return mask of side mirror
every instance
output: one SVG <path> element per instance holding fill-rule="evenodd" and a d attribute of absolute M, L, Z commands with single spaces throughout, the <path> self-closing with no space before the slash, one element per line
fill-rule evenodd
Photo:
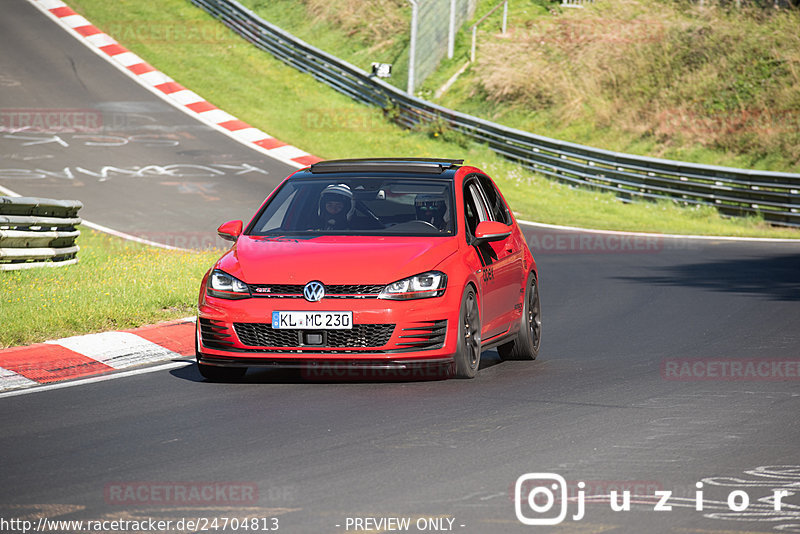
<path fill-rule="evenodd" d="M 241 220 L 235 220 L 224 223 L 218 227 L 218 230 L 217 230 L 219 237 L 225 240 L 235 242 L 240 234 L 241 235 L 243 227 L 243 224 Z"/>
<path fill-rule="evenodd" d="M 511 228 L 502 223 L 494 221 L 485 221 L 478 224 L 475 233 L 475 237 L 474 244 L 479 244 L 487 242 L 501 241 L 507 238 L 511 235 Z"/>

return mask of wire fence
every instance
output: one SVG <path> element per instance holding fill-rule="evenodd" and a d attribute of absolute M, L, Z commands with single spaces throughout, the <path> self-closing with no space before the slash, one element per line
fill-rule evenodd
<path fill-rule="evenodd" d="M 350 64 L 310 45 L 264 20 L 234 0 L 190 0 L 259 48 L 361 103 L 379 107 L 396 122 L 408 128 L 423 128 L 431 123 L 456 131 L 535 172 L 567 183 L 610 191 L 624 199 L 672 199 L 688 205 L 708 205 L 716 207 L 720 213 L 733 216 L 761 214 L 766 221 L 777 225 L 800 226 L 800 174 L 752 170 L 689 163 L 620 153 L 553 139 L 508 127 L 445 108 L 410 95 Z"/>

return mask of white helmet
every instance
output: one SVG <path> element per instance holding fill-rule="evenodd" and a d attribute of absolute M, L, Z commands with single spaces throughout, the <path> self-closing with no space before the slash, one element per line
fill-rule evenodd
<path fill-rule="evenodd" d="M 334 227 L 351 219 L 355 211 L 355 204 L 352 192 L 349 186 L 340 183 L 327 186 L 321 193 L 318 209 L 318 213 L 325 222 L 327 226 Z M 326 210 L 325 204 L 330 201 L 335 201 L 343 203 L 343 209 L 337 213 L 331 213 Z"/>

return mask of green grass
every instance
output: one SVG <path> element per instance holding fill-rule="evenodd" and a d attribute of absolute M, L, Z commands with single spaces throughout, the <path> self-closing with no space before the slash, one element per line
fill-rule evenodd
<path fill-rule="evenodd" d="M 279 138 L 324 158 L 367 157 L 394 155 L 464 158 L 470 164 L 485 168 L 499 183 L 513 209 L 521 218 L 554 224 L 577 225 L 608 229 L 677 233 L 739 235 L 778 237 L 800 237 L 800 232 L 788 229 L 775 229 L 757 220 L 726 220 L 711 209 L 681 209 L 670 203 L 645 203 L 623 204 L 610 194 L 576 189 L 537 176 L 499 157 L 485 147 L 447 134 L 412 132 L 398 128 L 385 119 L 381 110 L 361 105 L 276 60 L 220 27 L 211 17 L 185 0 L 165 0 L 155 3 L 126 0 L 110 3 L 100 0 L 73 0 L 73 7 L 106 32 L 132 27 L 139 31 L 126 31 L 120 41 L 153 65 L 223 109 Z M 177 25 L 194 34 L 211 34 L 213 38 L 185 40 L 181 35 L 172 38 L 162 28 Z"/>
<path fill-rule="evenodd" d="M 478 35 L 478 59 L 437 103 L 537 134 L 618 151 L 701 163 L 800 173 L 800 39 L 796 30 L 800 22 L 800 11 L 766 9 L 725 10 L 707 2 L 705 8 L 678 0 L 636 0 L 629 2 L 598 2 L 584 9 L 566 9 L 546 0 L 518 0 L 509 4 L 509 33 L 500 36 L 501 10 L 480 24 Z M 363 14 L 390 0 L 359 0 L 360 10 L 346 7 L 355 0 L 342 0 L 342 9 L 318 9 L 319 0 L 243 0 L 244 4 L 268 20 L 307 41 L 368 71 L 373 60 L 395 65 L 389 82 L 402 89 L 406 87 L 409 23 L 393 11 L 392 24 L 384 24 L 376 31 L 380 17 L 365 23 Z M 478 0 L 475 15 L 457 35 L 454 59 L 447 60 L 418 88 L 418 94 L 432 101 L 437 90 L 470 58 L 470 25 L 497 5 L 497 0 Z"/>
<path fill-rule="evenodd" d="M 70 266 L 0 272 L 0 348 L 27 344 L 84 333 L 130 328 L 165 320 L 195 315 L 200 282 L 204 274 L 220 255 L 220 251 L 193 252 L 171 251 L 144 246 L 84 228 L 77 242 L 81 248 L 78 263 Z"/>
<path fill-rule="evenodd" d="M 392 75 L 387 81 L 404 90 L 407 86 L 409 33 L 411 13 L 406 0 L 339 0 L 332 2 L 324 0 L 242 0 L 242 4 L 273 24 L 290 32 L 295 36 L 368 72 L 373 62 L 392 63 Z"/>
<path fill-rule="evenodd" d="M 437 103 L 537 134 L 618 151 L 702 163 L 777 171 L 800 172 L 800 35 L 800 10 L 749 9 L 737 10 L 670 0 L 633 0 L 629 2 L 597 2 L 582 9 L 567 9 L 535 0 L 510 2 L 509 35 L 500 36 L 497 22 L 489 22 L 479 31 L 477 60 Z M 468 39 L 458 39 L 455 60 L 443 63 L 439 72 L 424 82 L 423 93 L 428 96 L 465 62 L 469 54 Z M 495 2 L 478 0 L 479 12 Z"/>

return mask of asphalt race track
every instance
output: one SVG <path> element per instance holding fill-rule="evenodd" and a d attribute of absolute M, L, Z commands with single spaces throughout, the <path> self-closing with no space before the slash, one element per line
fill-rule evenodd
<path fill-rule="evenodd" d="M 0 399 L 0 520 L 102 520 L 230 518 L 259 517 L 263 526 L 290 533 L 374 531 L 537 532 L 549 528 L 523 525 L 514 509 L 516 500 L 525 519 L 553 518 L 564 505 L 569 514 L 557 531 L 659 533 L 800 532 L 800 350 L 800 248 L 797 244 L 624 237 L 526 228 L 539 268 L 544 320 L 543 348 L 536 362 L 500 362 L 495 351 L 487 351 L 475 380 L 425 381 L 365 380 L 345 374 L 319 380 L 283 372 L 251 371 L 244 383 L 205 383 L 194 366 Z M 128 233 L 213 231 L 222 220 L 248 217 L 268 191 L 291 170 L 210 130 L 140 89 L 23 1 L 14 0 L 0 22 L 0 74 L 7 84 L 0 89 L 1 108 L 86 108 L 126 116 L 123 136 L 147 135 L 179 144 L 132 142 L 116 147 L 87 146 L 87 138 L 61 137 L 69 146 L 56 142 L 27 145 L 17 137 L 2 136 L 0 168 L 20 171 L 0 174 L 0 184 L 22 194 L 83 200 L 83 217 Z M 115 177 L 32 178 L 40 170 L 147 165 L 252 166 L 265 172 L 195 176 Z M 585 516 L 577 520 L 578 498 L 536 512 L 527 498 L 536 485 L 522 483 L 520 499 L 515 499 L 515 482 L 525 473 L 550 473 L 563 476 L 573 498 L 583 480 Z M 614 489 L 632 492 L 630 511 L 611 511 L 607 495 Z M 671 510 L 656 511 L 655 491 L 668 491 Z M 774 512 L 773 492 L 793 489 Z M 393 528 L 389 518 L 409 519 L 409 528 Z M 701 482 L 703 510 L 696 510 L 696 483 Z M 749 498 L 747 510 L 732 511 L 732 507 Z M 203 531 L 199 524 L 182 532 Z"/>
<path fill-rule="evenodd" d="M 0 184 L 24 196 L 82 200 L 84 207 L 79 214 L 87 220 L 170 245 L 184 246 L 196 244 L 205 236 L 215 237 L 217 225 L 230 219 L 248 219 L 271 190 L 295 168 L 266 157 L 221 134 L 160 99 L 119 72 L 24 1 L 16 0 L 4 4 L 5 13 L 0 25 L 0 101 L 8 126 L 0 135 Z M 49 111 L 66 111 L 69 118 L 64 132 L 13 131 L 14 109 L 44 115 Z"/>

